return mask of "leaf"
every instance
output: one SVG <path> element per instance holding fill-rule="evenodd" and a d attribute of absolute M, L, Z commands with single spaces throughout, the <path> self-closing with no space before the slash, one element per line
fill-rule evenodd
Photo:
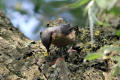
<path fill-rule="evenodd" d="M 114 6 L 117 1 L 118 0 L 95 0 L 97 4 L 100 8 L 109 10 Z"/>
<path fill-rule="evenodd" d="M 99 58 L 103 56 L 101 53 L 92 53 L 88 54 L 85 58 L 87 60 L 94 60 Z"/>
<path fill-rule="evenodd" d="M 77 0 L 76 2 L 69 5 L 67 6 L 70 8 L 77 8 L 86 4 L 91 0 Z"/>
<path fill-rule="evenodd" d="M 120 30 L 117 30 L 116 33 L 116 35 L 120 37 Z"/>
<path fill-rule="evenodd" d="M 116 16 L 120 16 L 120 7 L 116 7 L 116 6 L 112 8 L 109 12 L 111 14 L 115 15 Z"/>

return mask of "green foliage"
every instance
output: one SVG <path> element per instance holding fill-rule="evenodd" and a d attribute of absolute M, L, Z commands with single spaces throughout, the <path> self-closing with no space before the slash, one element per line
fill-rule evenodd
<path fill-rule="evenodd" d="M 108 15 L 110 13 L 114 15 L 118 15 L 119 17 L 120 13 L 120 8 L 116 7 L 114 7 L 114 6 L 117 1 L 118 0 L 77 0 L 76 2 L 69 5 L 67 6 L 70 8 L 77 8 L 82 6 L 86 6 L 86 8 L 84 10 L 85 15 L 87 13 L 88 13 L 88 17 L 90 20 L 89 19 L 90 25 L 90 26 L 93 25 L 94 27 L 94 24 L 101 25 L 105 25 L 108 23 L 104 23 L 97 18 L 97 17 L 102 15 L 103 13 L 104 15 L 104 12 L 108 11 Z"/>
<path fill-rule="evenodd" d="M 100 52 L 93 53 L 89 53 L 85 58 L 85 60 L 90 60 L 88 61 L 93 60 L 99 59 L 97 60 L 111 59 L 111 61 L 115 61 L 118 63 L 114 64 L 112 71 L 113 73 L 111 74 L 115 77 L 118 76 L 119 72 L 120 74 L 120 56 L 119 58 L 120 50 L 120 46 L 106 46 L 102 47 L 99 51 Z"/>
<path fill-rule="evenodd" d="M 98 59 L 102 57 L 102 54 L 100 53 L 90 53 L 84 58 L 87 60 L 93 60 Z"/>
<path fill-rule="evenodd" d="M 62 7 L 65 8 L 63 7 L 69 4 L 71 4 L 70 0 L 67 0 L 57 1 L 56 0 L 54 1 L 49 2 L 49 5 L 53 7 L 58 8 Z"/>
<path fill-rule="evenodd" d="M 92 20 L 89 20 L 93 22 L 93 24 L 102 25 L 104 23 L 102 22 L 99 20 L 98 20 L 97 16 L 99 7 L 93 2 L 92 2 L 89 4 L 88 5 L 85 10 L 86 11 L 88 12 L 88 17 Z"/>
<path fill-rule="evenodd" d="M 120 37 L 120 30 L 117 30 L 116 33 L 116 35 Z"/>
<path fill-rule="evenodd" d="M 36 12 L 38 12 L 42 3 L 45 1 L 41 0 L 32 0 L 32 1 L 34 4 L 35 5 L 34 10 Z"/>
<path fill-rule="evenodd" d="M 118 7 L 114 6 L 110 11 L 107 12 L 109 13 L 116 16 L 120 16 L 120 7 Z"/>
<path fill-rule="evenodd" d="M 77 8 L 81 6 L 85 5 L 91 0 L 77 0 L 76 2 L 69 5 L 67 6 L 70 8 Z"/>
<path fill-rule="evenodd" d="M 109 10 L 114 6 L 117 1 L 118 0 L 95 0 L 95 1 L 100 8 L 104 9 Z"/>
<path fill-rule="evenodd" d="M 0 8 L 2 11 L 5 7 L 5 6 L 3 2 L 3 0 L 0 0 Z"/>

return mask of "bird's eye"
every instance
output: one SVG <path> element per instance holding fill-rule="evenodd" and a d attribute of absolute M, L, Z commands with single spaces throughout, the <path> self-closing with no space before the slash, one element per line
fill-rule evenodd
<path fill-rule="evenodd" d="M 66 25 L 70 27 L 70 24 L 68 24 Z"/>
<path fill-rule="evenodd" d="M 48 27 L 51 25 L 48 23 L 47 26 Z"/>

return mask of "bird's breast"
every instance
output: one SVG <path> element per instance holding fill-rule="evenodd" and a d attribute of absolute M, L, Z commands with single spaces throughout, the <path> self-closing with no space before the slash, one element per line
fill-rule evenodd
<path fill-rule="evenodd" d="M 58 47 L 64 47 L 70 44 L 74 44 L 73 43 L 75 39 L 75 32 L 73 31 L 67 35 L 62 34 L 56 35 L 54 35 L 54 38 L 52 40 L 52 44 L 53 44 Z"/>

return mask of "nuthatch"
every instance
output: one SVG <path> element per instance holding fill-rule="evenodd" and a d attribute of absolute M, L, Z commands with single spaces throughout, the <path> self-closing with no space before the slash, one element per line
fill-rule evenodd
<path fill-rule="evenodd" d="M 70 24 L 62 24 L 62 25 L 51 27 L 48 28 L 44 31 L 40 33 L 40 37 L 43 45 L 46 47 L 47 51 L 48 52 L 49 52 L 49 48 L 51 44 L 52 44 L 58 47 L 58 48 L 68 46 L 66 45 L 72 44 L 73 44 L 73 43 L 75 39 L 75 34 L 74 27 L 71 27 Z"/>

